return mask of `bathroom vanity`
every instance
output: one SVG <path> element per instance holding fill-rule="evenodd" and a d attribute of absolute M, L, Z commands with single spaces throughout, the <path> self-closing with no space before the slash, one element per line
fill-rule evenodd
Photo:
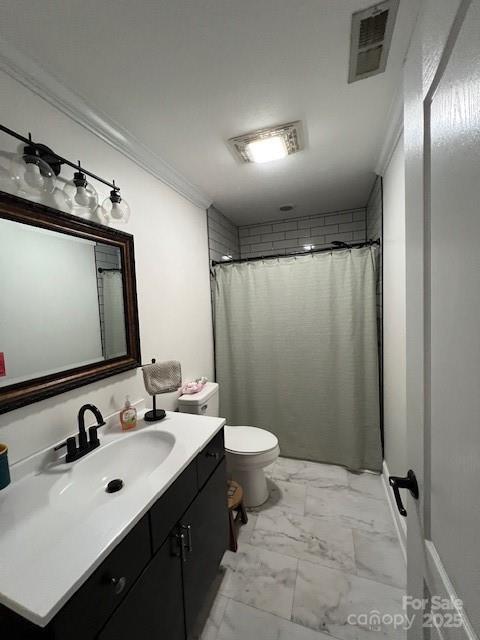
<path fill-rule="evenodd" d="M 0 534 L 0 625 L 2 637 L 12 640 L 48 639 L 53 640 L 128 640 L 132 638 L 185 640 L 192 630 L 227 545 L 228 525 L 223 419 L 168 413 L 163 422 L 148 426 L 142 420 L 137 432 L 129 434 L 107 433 L 98 449 L 70 466 L 60 463 L 45 465 L 45 460 L 37 460 L 38 467 L 11 485 L 9 495 L 0 496 L 0 516 L 4 529 Z M 116 472 L 121 478 L 123 466 L 125 487 L 110 495 L 104 490 L 105 478 Z M 48 492 L 48 499 L 34 510 L 35 496 L 26 497 L 30 512 L 16 502 L 32 490 Z M 85 482 L 93 495 L 90 510 L 83 494 Z M 58 496 L 70 492 L 74 501 L 72 508 Z M 43 539 L 55 530 L 59 538 Z M 151 462 L 156 454 L 160 461 L 157 468 Z M 162 443 L 155 454 L 155 442 Z M 31 548 L 21 548 L 30 540 Z"/>

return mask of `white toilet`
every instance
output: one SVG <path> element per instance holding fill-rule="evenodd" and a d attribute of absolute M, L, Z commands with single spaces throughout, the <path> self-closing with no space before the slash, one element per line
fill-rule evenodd
<path fill-rule="evenodd" d="M 264 472 L 264 468 L 271 464 L 278 458 L 280 451 L 277 437 L 268 431 L 256 427 L 246 426 L 225 426 L 225 445 L 229 474 L 242 486 L 244 493 L 244 502 L 246 507 L 255 507 L 264 503 L 269 498 L 269 492 Z M 218 416 L 219 410 L 218 383 L 208 382 L 199 393 L 179 397 L 179 411 L 186 413 L 211 416 Z"/>

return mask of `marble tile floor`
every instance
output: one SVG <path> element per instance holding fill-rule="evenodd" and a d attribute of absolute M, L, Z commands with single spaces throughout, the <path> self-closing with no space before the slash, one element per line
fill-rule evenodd
<path fill-rule="evenodd" d="M 402 598 L 405 592 L 406 568 L 380 476 L 366 473 L 352 474 L 342 467 L 283 458 L 279 458 L 267 471 L 271 494 L 266 504 L 249 511 L 249 523 L 240 529 L 238 553 L 226 552 L 209 604 L 208 611 L 193 638 L 201 640 L 372 640 L 376 638 L 404 639 L 407 635 L 402 625 L 390 623 L 390 617 L 403 615 Z M 379 626 L 374 612 L 383 618 Z"/>

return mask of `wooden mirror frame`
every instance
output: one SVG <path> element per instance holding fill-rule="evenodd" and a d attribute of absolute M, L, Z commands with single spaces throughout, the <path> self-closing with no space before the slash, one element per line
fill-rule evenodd
<path fill-rule="evenodd" d="M 95 381 L 139 367 L 141 362 L 134 251 L 134 238 L 130 234 L 92 222 L 28 200 L 0 191 L 0 218 L 73 236 L 118 247 L 121 255 L 127 349 L 127 355 L 86 365 L 12 384 L 0 388 L 0 414 L 91 383 Z"/>

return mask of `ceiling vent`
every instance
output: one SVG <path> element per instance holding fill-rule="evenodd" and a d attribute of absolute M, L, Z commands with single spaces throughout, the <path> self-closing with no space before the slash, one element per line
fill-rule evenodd
<path fill-rule="evenodd" d="M 303 147 L 303 141 L 302 122 L 296 121 L 258 130 L 229 139 L 228 142 L 231 148 L 239 159 L 245 163 L 269 161 L 277 159 L 300 151 Z M 268 154 L 268 148 L 263 158 L 256 155 L 255 151 L 264 146 L 271 146 L 274 152 L 273 156 Z"/>
<path fill-rule="evenodd" d="M 351 41 L 349 75 L 349 83 L 359 80 L 384 72 L 385 70 L 398 8 L 399 0 L 387 0 L 368 9 L 357 12 L 352 15 Z"/>

